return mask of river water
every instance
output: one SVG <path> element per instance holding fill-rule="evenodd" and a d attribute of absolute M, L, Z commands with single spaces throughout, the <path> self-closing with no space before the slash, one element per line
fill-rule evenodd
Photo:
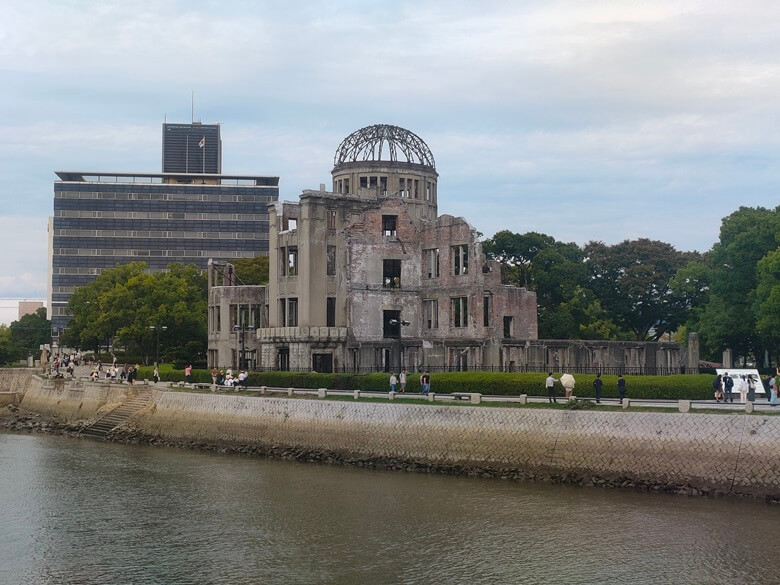
<path fill-rule="evenodd" d="M 0 434 L 0 584 L 260 584 L 509 583 L 548 584 L 775 584 L 780 582 L 780 508 L 750 501 L 718 500 L 562 486 L 355 469 L 163 448 L 131 446 L 55 436 Z"/>

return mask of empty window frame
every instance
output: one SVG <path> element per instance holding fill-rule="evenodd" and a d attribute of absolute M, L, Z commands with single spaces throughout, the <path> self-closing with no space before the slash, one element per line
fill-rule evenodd
<path fill-rule="evenodd" d="M 468 301 L 467 297 L 455 297 L 451 299 L 451 322 L 453 327 L 458 328 L 466 327 L 468 319 Z"/>
<path fill-rule="evenodd" d="M 487 295 L 484 295 L 483 300 L 483 326 L 488 327 L 490 323 L 491 296 Z"/>
<path fill-rule="evenodd" d="M 513 316 L 503 316 L 503 334 L 504 338 L 511 338 L 513 335 Z"/>
<path fill-rule="evenodd" d="M 439 267 L 439 248 L 435 248 L 424 250 L 424 265 L 426 268 L 427 278 L 437 278 L 440 276 Z"/>
<path fill-rule="evenodd" d="M 328 276 L 336 276 L 336 246 L 328 245 L 326 252 L 326 270 Z"/>
<path fill-rule="evenodd" d="M 336 297 L 328 297 L 326 301 L 326 327 L 336 327 Z"/>
<path fill-rule="evenodd" d="M 329 230 L 336 230 L 336 225 L 337 211 L 330 209 L 326 211 L 327 215 L 327 226 Z"/>
<path fill-rule="evenodd" d="M 401 260 L 383 259 L 383 288 L 401 288 Z"/>
<path fill-rule="evenodd" d="M 288 298 L 287 309 L 287 327 L 298 327 L 298 298 Z"/>
<path fill-rule="evenodd" d="M 290 367 L 290 359 L 289 348 L 277 348 L 277 371 L 289 371 Z"/>
<path fill-rule="evenodd" d="M 298 276 L 298 250 L 297 246 L 291 246 L 287 248 L 287 276 Z"/>
<path fill-rule="evenodd" d="M 456 275 L 463 275 L 468 274 L 468 247 L 467 243 L 462 245 L 457 245 L 452 247 L 453 259 L 453 273 Z"/>
<path fill-rule="evenodd" d="M 382 232 L 383 236 L 397 236 L 397 215 L 382 215 Z"/>
<path fill-rule="evenodd" d="M 401 329 L 400 318 L 400 310 L 383 310 L 383 338 L 399 338 Z"/>
<path fill-rule="evenodd" d="M 438 328 L 438 301 L 434 298 L 429 300 L 424 300 L 423 305 L 424 325 L 426 329 L 434 329 Z"/>

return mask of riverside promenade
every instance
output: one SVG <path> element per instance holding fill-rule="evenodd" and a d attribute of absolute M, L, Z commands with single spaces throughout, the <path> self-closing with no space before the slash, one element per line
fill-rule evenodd
<path fill-rule="evenodd" d="M 124 406 L 129 413 L 126 419 L 105 431 L 108 439 L 230 450 L 268 456 L 435 472 L 473 474 L 594 485 L 609 485 L 685 493 L 745 495 L 780 501 L 780 417 L 759 411 L 749 415 L 731 404 L 720 406 L 720 412 L 679 412 L 679 407 L 663 406 L 574 410 L 534 403 L 496 404 L 479 395 L 435 395 L 422 404 L 419 395 L 391 396 L 385 393 L 340 393 L 323 390 L 257 389 L 247 392 L 176 387 L 173 392 L 144 382 L 134 385 L 33 378 L 20 401 L 20 410 L 67 425 L 73 433 L 87 428 Z"/>

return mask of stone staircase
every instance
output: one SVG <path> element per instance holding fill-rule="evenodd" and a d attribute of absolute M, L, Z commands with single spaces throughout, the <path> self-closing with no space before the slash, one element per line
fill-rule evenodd
<path fill-rule="evenodd" d="M 137 395 L 106 414 L 90 425 L 82 430 L 82 435 L 92 437 L 100 438 L 104 437 L 111 431 L 127 421 L 135 414 L 150 404 L 153 396 L 153 392 L 150 388 L 142 391 Z"/>

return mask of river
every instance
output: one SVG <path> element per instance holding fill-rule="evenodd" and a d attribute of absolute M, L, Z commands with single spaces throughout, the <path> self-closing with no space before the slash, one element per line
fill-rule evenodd
<path fill-rule="evenodd" d="M 695 498 L 565 486 L 355 469 L 163 448 L 121 445 L 56 436 L 0 434 L 0 583 L 5 584 L 310 584 L 460 584 L 526 583 L 531 584 L 775 584 L 780 582 L 780 507 L 752 501 Z"/>

